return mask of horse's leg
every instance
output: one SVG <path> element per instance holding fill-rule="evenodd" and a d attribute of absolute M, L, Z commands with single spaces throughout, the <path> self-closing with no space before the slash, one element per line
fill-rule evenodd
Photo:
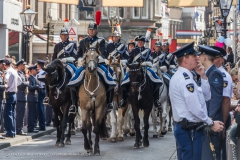
<path fill-rule="evenodd" d="M 153 125 L 153 130 L 154 134 L 153 132 L 153 138 L 158 138 L 157 129 L 156 120 L 155 107 L 153 106 L 151 113 Z"/>
<path fill-rule="evenodd" d="M 116 136 L 117 134 L 117 125 L 116 110 L 116 104 L 114 101 L 114 106 L 112 111 L 111 111 L 109 115 L 110 115 L 110 120 L 112 129 L 109 141 L 112 142 L 117 142 Z"/>
<path fill-rule="evenodd" d="M 60 145 L 59 143 L 58 147 L 64 147 L 65 145 L 64 141 L 65 139 L 65 131 L 67 127 L 68 111 L 68 106 L 70 106 L 70 104 L 66 104 L 64 105 L 63 106 L 63 113 L 60 114 L 61 124 L 61 134 Z M 70 127 L 71 127 L 69 123 L 69 129 L 70 131 Z"/>
<path fill-rule="evenodd" d="M 162 112 L 161 117 L 162 115 L 161 120 L 161 129 L 159 131 L 159 136 L 162 137 L 166 134 L 167 130 L 166 129 L 166 125 L 167 111 L 167 99 L 166 101 L 162 103 Z"/>
<path fill-rule="evenodd" d="M 132 107 L 131 106 L 130 114 L 129 112 L 130 120 L 130 136 L 135 136 L 136 132 L 135 131 L 134 125 L 135 127 L 135 119 L 134 119 Z"/>
<path fill-rule="evenodd" d="M 169 107 L 168 105 L 169 109 L 169 117 L 168 130 L 169 131 L 171 132 L 172 130 L 172 109 L 170 99 L 169 102 Z"/>
<path fill-rule="evenodd" d="M 130 120 L 130 116 L 129 112 L 130 108 L 130 104 L 128 104 L 128 108 L 126 112 L 126 115 L 124 116 L 123 131 L 125 136 L 127 136 L 127 135 L 130 131 L 129 126 L 130 128 L 130 123 L 129 125 Z"/>
<path fill-rule="evenodd" d="M 139 114 L 140 122 L 140 126 L 142 126 L 141 130 L 142 129 L 144 129 L 144 126 L 143 115 L 144 117 L 143 112 L 144 114 L 143 110 L 139 110 Z"/>
<path fill-rule="evenodd" d="M 144 124 L 144 130 L 143 145 L 144 147 L 148 147 L 149 145 L 148 135 L 149 125 L 149 117 L 152 110 L 152 106 L 151 108 L 150 106 L 144 110 L 144 118 L 143 116 Z"/>
<path fill-rule="evenodd" d="M 58 115 L 58 108 L 57 110 L 54 106 L 53 108 L 54 114 L 54 126 L 56 127 L 57 131 L 57 140 L 55 146 L 58 146 L 59 145 L 61 136 L 60 131 L 60 123 Z"/>
<path fill-rule="evenodd" d="M 134 148 L 138 148 L 142 145 L 141 143 L 142 135 L 141 137 L 140 126 L 140 121 L 139 114 L 139 110 L 136 106 L 132 105 L 133 114 L 135 121 L 134 127 L 136 132 L 136 136 L 135 141 Z"/>
<path fill-rule="evenodd" d="M 88 142 L 90 146 L 90 150 L 92 153 L 92 144 L 93 144 L 91 135 L 92 133 L 92 125 L 90 117 L 87 117 L 87 123 L 88 137 Z"/>
<path fill-rule="evenodd" d="M 119 108 L 118 110 L 117 125 L 117 130 L 118 134 L 117 139 L 119 141 L 124 141 L 122 130 L 123 123 L 124 119 L 123 113 L 125 108 Z"/>
<path fill-rule="evenodd" d="M 75 115 L 74 114 L 70 114 L 68 118 L 69 122 L 69 127 L 66 141 L 65 142 L 66 145 L 71 145 L 71 140 L 70 140 L 72 133 L 71 134 L 72 128 L 72 126 L 74 126 Z"/>
<path fill-rule="evenodd" d="M 84 138 L 84 148 L 88 153 L 91 152 L 91 147 L 89 143 L 89 141 L 87 137 L 87 130 L 88 132 L 87 128 L 88 130 L 87 124 L 88 126 L 87 121 L 88 123 L 88 117 L 90 120 L 90 115 L 88 111 L 83 109 L 82 112 L 82 131 Z"/>
<path fill-rule="evenodd" d="M 103 106 L 98 106 L 98 108 L 96 108 L 95 113 L 95 123 L 93 132 L 95 133 L 95 138 L 94 151 L 94 155 L 100 155 L 100 151 L 99 142 L 100 132 L 102 133 L 105 132 L 101 129 L 103 129 L 102 124 L 103 126 L 103 121 L 105 121 L 106 123 L 105 118 L 103 118 L 104 113 L 103 110 L 104 112 Z M 104 136 L 103 134 L 100 136 Z M 102 108 L 102 112 L 101 110 Z"/>

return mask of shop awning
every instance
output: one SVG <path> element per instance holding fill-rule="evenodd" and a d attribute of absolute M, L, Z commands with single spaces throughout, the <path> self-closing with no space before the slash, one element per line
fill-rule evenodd
<path fill-rule="evenodd" d="M 13 31 L 9 31 L 9 36 L 8 34 L 9 38 L 8 36 L 9 40 L 9 45 L 8 43 L 9 46 L 13 45 L 17 43 L 19 43 L 19 32 Z"/>

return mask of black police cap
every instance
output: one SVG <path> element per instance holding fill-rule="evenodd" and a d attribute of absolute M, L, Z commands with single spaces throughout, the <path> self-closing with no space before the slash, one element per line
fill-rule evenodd
<path fill-rule="evenodd" d="M 135 41 L 141 41 L 146 42 L 146 40 L 145 36 L 140 35 L 136 37 L 135 36 Z"/>
<path fill-rule="evenodd" d="M 45 64 L 45 61 L 40 59 L 38 59 L 37 62 L 39 64 Z"/>
<path fill-rule="evenodd" d="M 24 59 L 20 60 L 16 63 L 16 66 L 19 66 L 21 64 L 26 64 L 24 65 L 28 64 L 24 61 Z"/>
<path fill-rule="evenodd" d="M 222 57 L 226 56 L 227 53 L 225 49 L 215 46 L 209 46 L 212 48 L 220 52 L 220 56 Z"/>
<path fill-rule="evenodd" d="M 174 52 L 171 54 L 176 55 L 177 58 L 180 58 L 186 55 L 198 55 L 199 52 L 195 50 L 194 46 L 194 42 L 190 43 L 186 45 L 185 45 Z"/>
<path fill-rule="evenodd" d="M 198 49 L 200 53 L 197 55 L 205 54 L 209 56 L 214 57 L 220 56 L 220 52 L 219 51 L 212 48 L 208 46 L 200 45 L 199 44 Z"/>
<path fill-rule="evenodd" d="M 12 59 L 10 58 L 4 58 L 3 63 L 3 64 L 8 65 L 10 65 L 12 63 Z"/>
<path fill-rule="evenodd" d="M 29 70 L 36 69 L 37 69 L 37 65 L 36 64 L 28 67 Z"/>

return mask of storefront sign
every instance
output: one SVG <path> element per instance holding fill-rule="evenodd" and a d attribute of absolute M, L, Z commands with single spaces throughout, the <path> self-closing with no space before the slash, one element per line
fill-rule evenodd
<path fill-rule="evenodd" d="M 11 18 L 11 24 L 15 25 L 19 25 L 19 19 L 13 18 Z"/>

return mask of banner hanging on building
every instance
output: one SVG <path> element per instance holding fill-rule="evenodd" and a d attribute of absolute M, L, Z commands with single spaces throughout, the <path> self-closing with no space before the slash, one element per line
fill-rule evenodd
<path fill-rule="evenodd" d="M 67 4 L 78 5 L 79 4 L 79 0 L 39 0 L 39 2 L 44 2 L 57 3 Z"/>
<path fill-rule="evenodd" d="M 143 0 L 102 0 L 102 6 L 105 7 L 143 7 Z"/>
<path fill-rule="evenodd" d="M 188 7 L 203 6 L 208 6 L 208 0 L 168 0 L 168 7 Z"/>

